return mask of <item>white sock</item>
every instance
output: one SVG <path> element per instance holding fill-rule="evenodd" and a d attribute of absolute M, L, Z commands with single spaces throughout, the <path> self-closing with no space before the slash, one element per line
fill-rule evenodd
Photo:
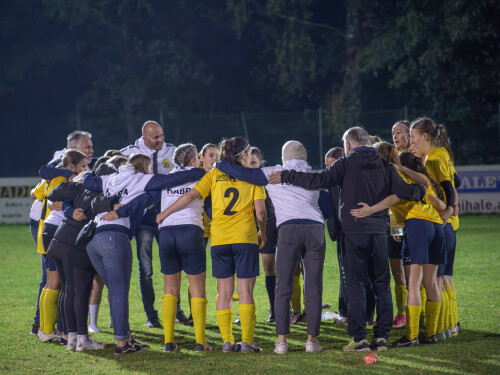
<path fill-rule="evenodd" d="M 95 328 L 97 328 L 97 321 L 100 303 L 95 305 L 91 304 L 89 306 L 89 326 Z"/>

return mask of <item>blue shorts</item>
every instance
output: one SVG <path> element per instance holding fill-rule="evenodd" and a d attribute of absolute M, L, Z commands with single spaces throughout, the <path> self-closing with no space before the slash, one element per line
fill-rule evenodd
<path fill-rule="evenodd" d="M 278 235 L 278 231 L 276 225 L 276 221 L 272 221 L 266 225 L 266 242 L 263 248 L 258 250 L 260 253 L 265 254 L 275 254 L 276 252 L 277 241 Z"/>
<path fill-rule="evenodd" d="M 45 224 L 42 234 L 42 239 L 44 250 L 47 251 L 58 227 L 58 226 L 50 224 Z M 45 261 L 46 268 L 48 268 L 50 272 L 51 271 L 57 271 L 57 268 L 55 263 L 53 259 L 47 255 L 43 254 Z"/>
<path fill-rule="evenodd" d="M 446 251 L 447 261 L 443 268 L 443 275 L 449 276 L 453 276 L 453 271 L 455 254 L 456 246 L 456 233 L 453 229 L 452 225 L 450 223 L 446 223 L 444 227 L 444 234 Z"/>
<path fill-rule="evenodd" d="M 444 234 L 442 225 L 421 219 L 410 219 L 405 222 L 404 232 L 403 255 L 403 263 L 405 266 L 413 264 L 435 264 L 437 265 L 446 263 L 446 254 L 444 240 Z"/>
<path fill-rule="evenodd" d="M 161 272 L 166 275 L 170 275 L 175 274 L 183 270 L 186 274 L 195 275 L 206 272 L 206 252 L 203 234 L 203 230 L 196 225 L 179 225 L 160 228 L 159 241 L 159 252 L 161 264 Z"/>
<path fill-rule="evenodd" d="M 259 250 L 257 244 L 243 243 L 236 244 L 231 244 L 212 246 L 211 248 L 212 266 L 212 274 L 214 278 L 222 279 L 234 276 L 235 272 L 238 278 L 250 278 L 259 276 Z"/>
<path fill-rule="evenodd" d="M 403 245 L 402 241 L 400 242 L 396 242 L 390 234 L 387 238 L 388 244 L 388 257 L 391 259 L 397 259 L 401 260 L 402 258 Z"/>

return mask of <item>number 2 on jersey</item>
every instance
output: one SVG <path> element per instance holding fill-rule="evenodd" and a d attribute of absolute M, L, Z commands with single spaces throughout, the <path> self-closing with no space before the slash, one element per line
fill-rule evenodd
<path fill-rule="evenodd" d="M 232 209 L 236 203 L 239 197 L 239 192 L 236 188 L 232 187 L 225 190 L 224 195 L 225 198 L 229 198 L 232 194 L 232 198 L 225 210 L 223 214 L 229 216 L 233 215 L 238 211 L 232 211 Z"/>

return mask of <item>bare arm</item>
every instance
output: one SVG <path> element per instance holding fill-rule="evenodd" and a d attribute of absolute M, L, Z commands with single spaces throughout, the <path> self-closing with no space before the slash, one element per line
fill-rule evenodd
<path fill-rule="evenodd" d="M 183 208 L 195 200 L 201 198 L 201 194 L 195 189 L 191 189 L 191 190 L 182 196 L 178 199 L 170 206 L 168 208 L 157 215 L 156 222 L 160 224 L 169 216 L 174 213 Z"/>
<path fill-rule="evenodd" d="M 429 201 L 434 207 L 438 212 L 446 210 L 446 204 L 441 200 L 431 194 L 429 194 L 428 199 Z"/>
<path fill-rule="evenodd" d="M 258 200 L 254 200 L 254 203 L 257 220 L 259 228 L 259 232 L 258 235 L 261 240 L 261 242 L 258 249 L 262 249 L 265 244 L 267 239 L 266 236 L 266 231 L 267 213 L 265 205 L 265 200 L 263 199 L 256 199 Z"/>
<path fill-rule="evenodd" d="M 428 179 L 424 176 L 419 173 L 412 170 L 406 167 L 399 165 L 394 164 L 395 168 L 401 171 L 417 183 L 421 184 L 422 185 L 426 188 L 430 185 L 430 183 Z"/>
<path fill-rule="evenodd" d="M 350 211 L 351 215 L 357 218 L 360 218 L 372 215 L 372 214 L 383 210 L 388 208 L 393 205 L 397 204 L 399 202 L 399 198 L 394 194 L 392 194 L 376 204 L 372 206 L 369 206 L 365 203 L 359 203 L 357 204 L 363 207 L 357 209 L 353 209 Z"/>

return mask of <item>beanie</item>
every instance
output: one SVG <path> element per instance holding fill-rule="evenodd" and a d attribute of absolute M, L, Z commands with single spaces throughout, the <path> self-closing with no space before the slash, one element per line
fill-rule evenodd
<path fill-rule="evenodd" d="M 300 142 L 291 140 L 293 141 L 288 141 L 283 145 L 282 150 L 282 157 L 283 163 L 293 159 L 307 160 L 307 152 L 304 146 Z"/>

